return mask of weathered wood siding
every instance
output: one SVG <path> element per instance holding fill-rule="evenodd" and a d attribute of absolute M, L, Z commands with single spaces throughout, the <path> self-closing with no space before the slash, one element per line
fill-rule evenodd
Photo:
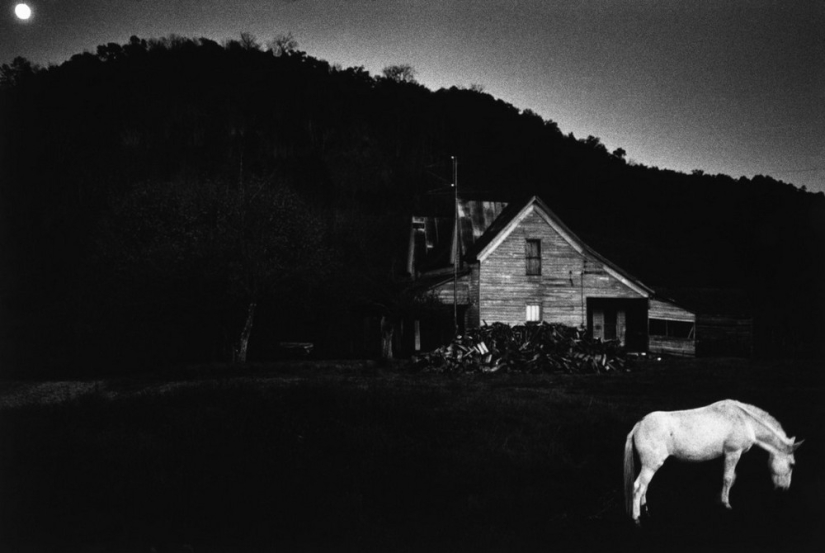
<path fill-rule="evenodd" d="M 454 298 L 457 294 L 458 305 L 467 305 L 469 302 L 469 284 L 470 280 L 469 275 L 459 276 L 457 287 L 454 287 L 452 278 L 448 281 L 432 288 L 432 292 L 443 304 L 452 305 L 454 302 Z"/>
<path fill-rule="evenodd" d="M 654 353 L 672 355 L 686 356 L 690 357 L 695 356 L 695 341 L 691 339 L 686 339 L 658 336 L 649 336 L 649 352 Z"/>
<path fill-rule="evenodd" d="M 732 355 L 746 357 L 752 356 L 753 350 L 753 320 L 749 318 L 744 318 L 705 315 L 697 317 L 696 327 L 697 345 L 697 355 Z"/>
<path fill-rule="evenodd" d="M 695 322 L 696 318 L 695 314 L 680 307 L 672 303 L 658 299 L 651 299 L 649 303 L 649 313 L 648 315 L 650 319 L 660 319 L 680 321 L 691 322 Z"/>
<path fill-rule="evenodd" d="M 470 273 L 468 277 L 468 289 L 470 301 L 466 313 L 466 318 L 465 322 L 466 328 L 478 328 L 481 324 L 479 302 L 479 288 L 480 266 L 479 262 L 475 262 L 470 265 Z"/>
<path fill-rule="evenodd" d="M 665 336 L 649 335 L 649 352 L 654 353 L 685 356 L 695 356 L 696 350 L 695 330 L 692 338 L 680 338 Z M 659 319 L 692 323 L 696 323 L 696 315 L 670 302 L 658 299 L 651 299 L 649 303 L 648 319 Z"/>
<path fill-rule="evenodd" d="M 586 324 L 586 297 L 638 298 L 643 296 L 609 274 L 598 260 L 579 253 L 534 210 L 520 224 L 480 265 L 478 272 L 478 316 L 480 321 L 488 323 L 499 322 L 510 324 L 520 324 L 525 322 L 527 304 L 541 304 L 542 317 L 544 321 L 575 326 Z M 526 239 L 541 239 L 542 275 L 526 275 L 525 244 Z"/>

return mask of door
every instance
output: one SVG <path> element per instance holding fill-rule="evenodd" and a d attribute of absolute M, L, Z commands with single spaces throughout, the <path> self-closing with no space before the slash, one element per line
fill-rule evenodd
<path fill-rule="evenodd" d="M 601 298 L 587 298 L 587 319 L 589 332 L 594 339 L 609 340 L 619 340 L 629 351 L 646 351 L 647 347 L 647 299 Z"/>
<path fill-rule="evenodd" d="M 592 334 L 593 338 L 604 340 L 614 340 L 623 336 L 624 332 L 623 325 L 620 328 L 619 321 L 624 322 L 625 316 L 624 312 L 614 306 L 604 306 L 594 307 L 592 311 Z"/>

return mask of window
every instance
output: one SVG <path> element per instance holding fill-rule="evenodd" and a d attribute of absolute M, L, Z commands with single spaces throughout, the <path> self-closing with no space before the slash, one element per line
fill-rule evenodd
<path fill-rule="evenodd" d="M 694 329 L 694 323 L 686 321 L 680 321 L 661 319 L 649 319 L 649 334 L 652 336 L 658 336 L 674 338 L 689 339 L 693 339 Z"/>
<path fill-rule="evenodd" d="M 537 322 L 541 321 L 541 306 L 538 304 L 528 304 L 526 307 L 526 322 Z"/>
<path fill-rule="evenodd" d="M 541 240 L 537 239 L 527 239 L 525 247 L 526 269 L 526 275 L 541 275 Z"/>

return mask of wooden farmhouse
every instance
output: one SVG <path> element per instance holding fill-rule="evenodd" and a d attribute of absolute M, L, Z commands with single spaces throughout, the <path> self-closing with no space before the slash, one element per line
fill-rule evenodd
<path fill-rule="evenodd" d="M 497 321 L 512 325 L 543 321 L 587 328 L 593 337 L 605 340 L 620 340 L 629 351 L 659 353 L 692 356 L 696 351 L 696 314 L 664 297 L 589 247 L 560 220 L 540 198 L 533 196 L 525 204 L 464 200 L 458 202 L 458 226 L 453 218 L 413 217 L 407 268 L 415 282 L 446 305 L 455 306 L 460 331 Z M 430 349 L 445 342 L 444 321 L 414 321 L 415 349 Z"/>

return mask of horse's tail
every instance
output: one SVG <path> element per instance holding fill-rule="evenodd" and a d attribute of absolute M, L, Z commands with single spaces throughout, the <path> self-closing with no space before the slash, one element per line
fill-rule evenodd
<path fill-rule="evenodd" d="M 626 512 L 632 516 L 633 502 L 633 491 L 635 472 L 634 443 L 634 436 L 640 424 L 637 422 L 627 436 L 624 454 L 624 491 Z"/>

